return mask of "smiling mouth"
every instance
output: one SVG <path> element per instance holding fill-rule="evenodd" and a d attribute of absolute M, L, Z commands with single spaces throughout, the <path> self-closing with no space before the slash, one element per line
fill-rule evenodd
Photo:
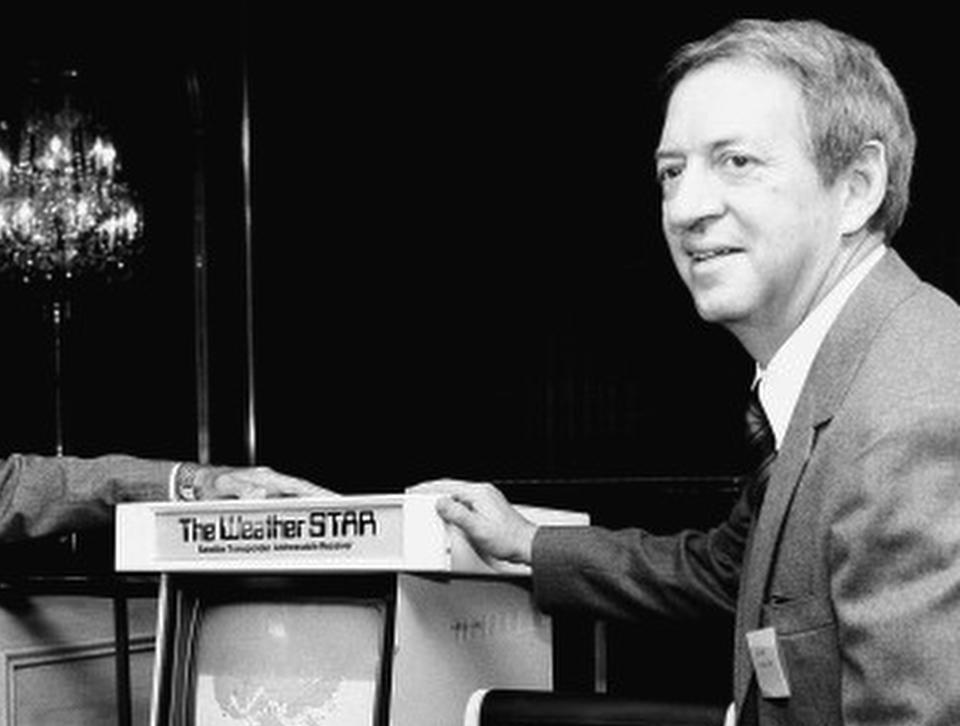
<path fill-rule="evenodd" d="M 690 258 L 695 262 L 702 262 L 739 253 L 741 250 L 734 248 L 719 248 L 715 249 L 702 251 L 694 251 L 689 253 Z"/>

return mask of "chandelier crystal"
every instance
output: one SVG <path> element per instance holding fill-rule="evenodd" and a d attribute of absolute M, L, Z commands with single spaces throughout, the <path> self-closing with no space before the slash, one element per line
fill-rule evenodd
<path fill-rule="evenodd" d="M 106 134 L 96 129 L 88 116 L 67 104 L 55 114 L 33 114 L 23 120 L 18 148 L 10 155 L 0 146 L 0 269 L 17 272 L 25 281 L 67 279 L 82 273 L 122 270 L 136 249 L 143 230 L 142 210 L 127 186 L 119 179 L 120 165 L 118 151 Z"/>

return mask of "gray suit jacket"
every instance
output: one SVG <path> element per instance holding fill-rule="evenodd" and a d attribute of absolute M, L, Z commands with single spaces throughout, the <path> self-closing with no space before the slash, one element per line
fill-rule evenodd
<path fill-rule="evenodd" d="M 946 296 L 920 281 L 891 250 L 847 302 L 821 347 L 802 392 L 774 466 L 764 503 L 755 523 L 742 499 L 724 522 L 710 532 L 685 532 L 673 537 L 654 537 L 640 531 L 607 532 L 597 528 L 540 530 L 534 542 L 534 585 L 539 604 L 547 611 L 576 606 L 608 616 L 629 616 L 638 606 L 691 617 L 736 608 L 734 688 L 739 713 L 755 714 L 760 725 L 960 724 L 960 308 Z M 793 693 L 786 699 L 766 699 L 759 694 L 746 646 L 745 633 L 767 625 L 775 628 Z"/>
<path fill-rule="evenodd" d="M 173 462 L 151 461 L 120 455 L 112 455 L 89 459 L 31 456 L 15 454 L 0 462 L 0 543 L 112 523 L 114 504 L 125 501 L 163 500 L 168 498 L 168 481 Z"/>

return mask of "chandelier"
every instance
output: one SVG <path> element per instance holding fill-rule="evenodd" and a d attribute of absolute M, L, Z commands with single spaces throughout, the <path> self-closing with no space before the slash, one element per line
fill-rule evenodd
<path fill-rule="evenodd" d="M 64 82 L 75 91 L 76 71 L 67 71 L 52 85 L 35 78 L 22 114 L 14 121 L 0 120 L 0 273 L 18 275 L 25 283 L 37 283 L 49 314 L 52 332 L 55 450 L 58 456 L 64 453 L 61 352 L 64 326 L 70 315 L 69 297 L 73 279 L 91 273 L 109 274 L 122 271 L 138 249 L 143 229 L 143 212 L 128 187 L 121 181 L 119 155 L 107 132 L 75 103 L 73 93 L 65 90 Z"/>
<path fill-rule="evenodd" d="M 15 271 L 26 282 L 71 278 L 81 273 L 122 270 L 137 247 L 143 228 L 143 214 L 129 189 L 119 178 L 120 166 L 118 151 L 105 132 L 96 127 L 89 116 L 70 106 L 69 96 L 61 109 L 53 113 L 32 112 L 22 119 L 17 148 L 8 152 L 0 145 L 0 270 Z"/>

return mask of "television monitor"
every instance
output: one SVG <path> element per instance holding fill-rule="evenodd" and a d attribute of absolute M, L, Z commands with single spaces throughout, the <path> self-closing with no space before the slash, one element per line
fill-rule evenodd
<path fill-rule="evenodd" d="M 217 575 L 191 576 L 177 575 L 175 587 L 166 587 L 168 622 L 162 623 L 160 635 L 170 656 L 158 666 L 168 670 L 159 680 L 154 699 L 155 723 L 183 726 L 373 726 L 386 722 L 390 659 L 383 656 L 389 649 L 394 604 L 389 581 L 378 577 L 322 578 Z"/>
<path fill-rule="evenodd" d="M 449 726 L 460 721 L 471 694 L 478 688 L 504 687 L 549 688 L 553 681 L 553 629 L 551 620 L 534 608 L 527 571 L 514 565 L 484 562 L 457 531 L 446 527 L 436 513 L 436 497 L 404 494 L 262 502 L 131 503 L 117 506 L 117 562 L 120 572 L 163 572 L 151 725 L 160 726 Z M 579 523 L 584 517 L 543 511 L 541 522 Z"/>

